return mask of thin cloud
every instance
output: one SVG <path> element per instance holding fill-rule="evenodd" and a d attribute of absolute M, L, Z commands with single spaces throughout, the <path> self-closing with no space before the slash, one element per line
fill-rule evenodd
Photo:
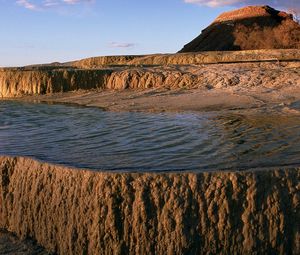
<path fill-rule="evenodd" d="M 84 0 L 86 1 L 78 0 L 63 0 L 64 3 L 69 4 L 77 4 L 81 2 L 90 2 L 92 1 Z"/>
<path fill-rule="evenodd" d="M 279 7 L 287 9 L 300 9 L 300 1 L 298 0 L 184 0 L 185 3 L 196 4 L 203 5 L 211 7 L 215 7 L 230 6 L 235 7 L 251 5 L 268 5 L 274 7 Z"/>
<path fill-rule="evenodd" d="M 114 42 L 110 42 L 109 45 L 109 47 L 116 48 L 131 48 L 136 46 L 136 44 L 134 43 L 126 43 Z"/>
<path fill-rule="evenodd" d="M 15 2 L 17 3 L 17 4 L 27 9 L 32 10 L 38 10 L 38 6 L 32 3 L 27 0 L 19 0 Z"/>
<path fill-rule="evenodd" d="M 95 1 L 91 0 L 17 0 L 16 3 L 18 5 L 27 9 L 35 11 L 58 7 L 61 6 L 61 7 L 66 6 L 76 5 L 81 4 L 92 3 Z"/>

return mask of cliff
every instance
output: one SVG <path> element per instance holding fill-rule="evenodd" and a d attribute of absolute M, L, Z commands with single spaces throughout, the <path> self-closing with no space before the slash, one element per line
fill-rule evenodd
<path fill-rule="evenodd" d="M 24 158 L 0 157 L 0 228 L 5 228 L 23 238 L 30 237 L 35 239 L 50 251 L 55 251 L 62 254 L 209 254 L 300 254 L 300 231 L 298 223 L 300 219 L 300 168 L 236 172 L 159 173 L 124 173 L 92 172 L 52 165 Z"/>
<path fill-rule="evenodd" d="M 185 46 L 179 52 L 215 51 L 246 50 L 271 49 L 300 49 L 300 24 L 293 20 L 293 16 L 287 13 L 276 10 L 268 6 L 250 6 L 221 14 L 210 26 L 203 30 L 201 34 Z"/>
<path fill-rule="evenodd" d="M 28 95 L 34 95 L 49 94 L 57 92 L 63 92 L 80 90 L 101 89 L 111 89 L 115 90 L 134 89 L 144 89 L 157 87 L 174 88 L 189 87 L 196 86 L 199 82 L 199 77 L 189 73 L 185 73 L 174 69 L 169 70 L 157 69 L 131 68 L 133 69 L 117 70 L 107 69 L 103 70 L 97 69 L 92 70 L 60 69 L 50 71 L 24 70 L 11 70 L 9 69 L 0 71 L 0 95 L 3 97 L 12 97 Z"/>

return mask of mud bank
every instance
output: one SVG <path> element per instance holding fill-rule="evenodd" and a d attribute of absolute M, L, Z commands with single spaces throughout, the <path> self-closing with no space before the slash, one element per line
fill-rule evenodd
<path fill-rule="evenodd" d="M 61 254 L 234 254 L 300 254 L 300 228 L 296 223 L 300 221 L 300 168 L 240 172 L 186 173 L 143 174 L 94 172 L 72 169 L 38 162 L 31 159 L 0 157 L 0 203 L 0 227 L 15 233 L 21 238 L 30 237 L 35 239 L 50 251 L 55 251 Z"/>

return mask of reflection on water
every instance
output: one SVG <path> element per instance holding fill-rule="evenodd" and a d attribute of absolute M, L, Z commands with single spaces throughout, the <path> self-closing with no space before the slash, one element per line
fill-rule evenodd
<path fill-rule="evenodd" d="M 176 114 L 122 113 L 107 112 L 94 108 L 73 107 L 61 105 L 31 104 L 25 103 L 0 101 L 0 154 L 29 156 L 45 161 L 78 167 L 96 169 L 134 171 L 216 170 L 228 169 L 237 170 L 252 168 L 293 165 L 300 166 L 300 117 L 296 115 L 265 115 L 261 114 L 249 115 L 206 113 L 197 114 L 193 113 Z"/>

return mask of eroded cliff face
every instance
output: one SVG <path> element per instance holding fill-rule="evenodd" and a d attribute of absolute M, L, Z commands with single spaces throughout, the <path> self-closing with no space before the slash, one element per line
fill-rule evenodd
<path fill-rule="evenodd" d="M 112 72 L 104 88 L 116 90 L 133 89 L 163 88 L 171 89 L 200 87 L 204 85 L 201 82 L 202 78 L 201 77 L 188 72 L 184 72 L 175 68 L 164 69 L 158 68 L 153 69 L 137 68 L 132 68 L 134 69 L 116 71 Z"/>
<path fill-rule="evenodd" d="M 93 172 L 66 168 L 38 162 L 31 159 L 0 157 L 0 227 L 16 233 L 20 237 L 32 237 L 49 250 L 64 254 L 214 254 L 300 254 L 300 231 L 298 223 L 300 219 L 300 168 L 242 172 L 187 173 L 149 174 Z"/>
<path fill-rule="evenodd" d="M 111 72 L 110 70 L 76 70 L 69 69 L 39 70 L 30 70 L 8 69 L 2 69 L 0 72 L 0 97 L 9 97 L 27 95 L 42 94 L 71 91 L 81 89 L 89 89 L 102 88 L 105 83 L 107 78 Z"/>
<path fill-rule="evenodd" d="M 115 90 L 134 89 L 144 89 L 157 87 L 176 88 L 188 87 L 190 88 L 200 83 L 200 79 L 201 78 L 189 73 L 184 73 L 178 70 L 166 70 L 141 69 L 131 68 L 133 69 L 119 70 L 101 70 L 97 69 L 93 70 L 65 70 L 39 71 L 34 70 L 30 71 L 18 70 L 6 70 L 0 71 L 0 92 L 2 97 L 13 97 L 27 95 L 33 95 L 48 94 L 60 92 L 75 91 L 80 89 L 84 90 L 95 89 L 111 89 Z"/>

